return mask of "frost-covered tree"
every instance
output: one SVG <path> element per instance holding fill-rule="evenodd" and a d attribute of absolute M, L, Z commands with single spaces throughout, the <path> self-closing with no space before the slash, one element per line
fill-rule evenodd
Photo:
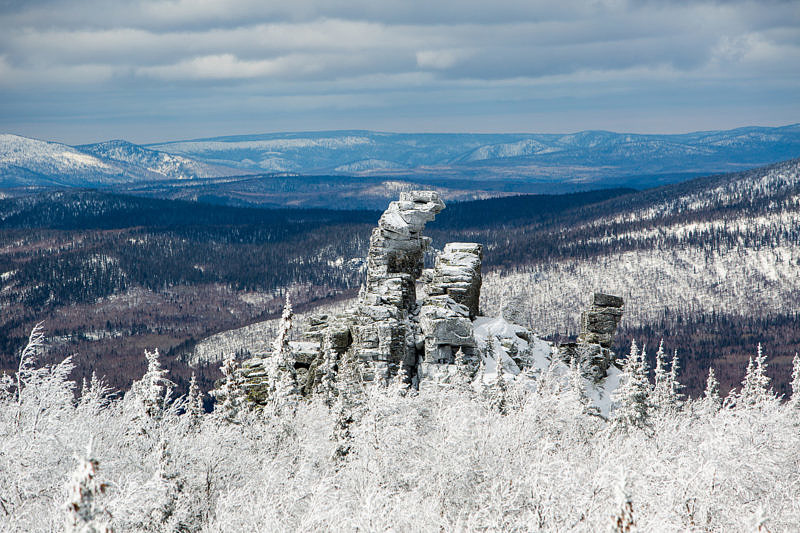
<path fill-rule="evenodd" d="M 634 533 L 637 531 L 636 524 L 633 513 L 633 503 L 627 477 L 623 472 L 621 475 L 616 487 L 616 498 L 617 508 L 612 515 L 612 521 L 610 529 L 611 533 Z"/>
<path fill-rule="evenodd" d="M 791 387 L 792 392 L 789 404 L 795 409 L 800 409 L 800 356 L 797 352 L 793 359 L 792 364 Z"/>
<path fill-rule="evenodd" d="M 472 386 L 471 388 L 472 379 L 469 366 L 466 360 L 463 350 L 459 348 L 456 353 L 454 358 L 454 362 L 456 369 L 455 375 L 453 377 L 453 384 L 456 389 L 463 392 L 468 393 L 472 393 Z"/>
<path fill-rule="evenodd" d="M 336 363 L 335 352 L 331 349 L 329 341 L 327 342 L 323 354 L 323 358 L 322 362 L 317 369 L 317 374 L 319 377 L 319 384 L 316 392 L 321 396 L 325 405 L 331 409 L 335 401 L 336 393 L 336 378 L 335 367 Z"/>
<path fill-rule="evenodd" d="M 621 373 L 619 386 L 613 393 L 614 408 L 611 414 L 611 418 L 615 428 L 626 429 L 633 427 L 644 428 L 649 425 L 649 414 L 650 410 L 649 395 L 649 382 L 647 378 L 647 371 L 644 359 L 644 351 L 640 352 L 635 341 L 632 341 L 629 355 L 625 362 Z"/>
<path fill-rule="evenodd" d="M 292 328 L 293 314 L 289 293 L 287 292 L 285 302 L 276 337 L 273 344 L 267 371 L 270 379 L 270 386 L 273 406 L 278 409 L 282 406 L 295 404 L 300 393 L 297 382 L 294 357 L 290 344 L 290 337 Z"/>
<path fill-rule="evenodd" d="M 769 400 L 774 398 L 774 394 L 770 387 L 770 379 L 766 374 L 766 357 L 763 352 L 760 342 L 757 349 L 757 355 L 755 361 L 750 356 L 745 376 L 742 382 L 742 387 L 737 399 L 737 403 L 744 407 L 758 407 L 763 405 Z"/>
<path fill-rule="evenodd" d="M 186 399 L 185 408 L 186 415 L 190 418 L 191 422 L 195 423 L 200 420 L 204 413 L 203 398 L 202 392 L 198 386 L 195 373 L 193 371 L 190 381 L 188 392 Z"/>
<path fill-rule="evenodd" d="M 126 395 L 129 405 L 133 406 L 133 416 L 143 416 L 150 419 L 157 420 L 161 418 L 166 408 L 175 385 L 166 378 L 168 370 L 161 367 L 158 348 L 151 352 L 146 350 L 144 354 L 148 364 L 146 372 L 140 380 L 134 382 Z"/>
<path fill-rule="evenodd" d="M 277 334 L 272 346 L 273 356 L 277 356 L 277 360 L 279 364 L 285 364 L 284 358 L 291 352 L 289 343 L 291 331 L 293 326 L 293 319 L 294 315 L 289 294 L 287 291 L 285 299 L 285 302 L 278 328 Z"/>
<path fill-rule="evenodd" d="M 112 392 L 112 388 L 106 384 L 104 380 L 99 378 L 94 370 L 89 381 L 84 378 L 81 394 L 79 401 L 79 405 L 93 405 L 100 407 L 107 405 L 109 401 L 108 395 Z"/>
<path fill-rule="evenodd" d="M 504 367 L 502 359 L 502 351 L 496 350 L 494 346 L 494 338 L 490 336 L 487 340 L 487 357 L 495 359 L 496 377 L 489 392 L 490 396 L 490 402 L 493 408 L 503 415 L 508 414 L 508 405 L 509 397 L 508 385 L 506 381 Z"/>
<path fill-rule="evenodd" d="M 27 342 L 21 353 L 15 381 L 15 414 L 14 418 L 17 430 L 23 432 L 28 431 L 37 432 L 46 414 L 62 416 L 72 407 L 75 383 L 68 379 L 74 367 L 70 356 L 58 364 L 37 366 L 45 346 L 44 327 L 39 323 L 32 329 Z M 2 388 L 8 390 L 8 380 Z"/>
<path fill-rule="evenodd" d="M 410 381 L 408 373 L 404 364 L 402 362 L 398 364 L 397 372 L 390 384 L 390 393 L 395 396 L 405 396 L 408 390 Z"/>
<path fill-rule="evenodd" d="M 291 410 L 295 407 L 300 398 L 300 391 L 297 384 L 295 373 L 284 367 L 279 373 L 274 385 L 272 396 L 273 407 L 278 410 L 287 408 Z"/>
<path fill-rule="evenodd" d="M 223 381 L 220 388 L 211 392 L 212 395 L 222 400 L 216 409 L 217 415 L 228 421 L 235 421 L 244 406 L 245 397 L 238 371 L 238 364 L 234 352 L 230 352 L 226 355 L 220 370 L 223 375 Z"/>
<path fill-rule="evenodd" d="M 77 467 L 68 486 L 68 498 L 65 506 L 66 512 L 65 529 L 66 533 L 111 533 L 110 522 L 111 516 L 102 504 L 101 498 L 107 487 L 105 483 L 100 482 L 97 477 L 98 461 L 92 457 L 91 441 L 86 454 L 79 458 Z"/>
<path fill-rule="evenodd" d="M 586 412 L 590 410 L 591 401 L 586 393 L 583 374 L 580 363 L 577 358 L 574 358 L 571 363 L 569 373 L 569 388 L 580 406 L 581 411 Z"/>
<path fill-rule="evenodd" d="M 678 381 L 678 372 L 680 365 L 677 350 L 675 350 L 670 363 L 669 382 L 669 394 L 668 401 L 670 409 L 674 410 L 681 407 L 683 399 L 683 395 L 680 391 L 685 387 Z"/>
<path fill-rule="evenodd" d="M 670 403 L 671 388 L 670 379 L 670 374 L 666 371 L 664 358 L 665 354 L 663 347 L 663 338 L 659 344 L 655 357 L 654 378 L 654 383 L 651 398 L 652 405 L 657 409 L 667 409 Z"/>
<path fill-rule="evenodd" d="M 712 407 L 719 407 L 721 404 L 721 399 L 719 393 L 719 382 L 715 375 L 713 367 L 709 367 L 709 371 L 706 386 L 704 393 L 703 400 Z"/>

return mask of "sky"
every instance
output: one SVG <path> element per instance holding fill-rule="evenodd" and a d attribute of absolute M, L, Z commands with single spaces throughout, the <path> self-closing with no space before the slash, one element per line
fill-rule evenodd
<path fill-rule="evenodd" d="M 0 131 L 74 144 L 121 138 L 140 143 L 236 134 L 353 129 L 404 132 L 572 132 L 591 129 L 647 133 L 671 133 L 732 128 L 749 125 L 776 126 L 800 122 L 800 1 L 608 0 L 457 0 L 82 0 L 0 0 Z"/>

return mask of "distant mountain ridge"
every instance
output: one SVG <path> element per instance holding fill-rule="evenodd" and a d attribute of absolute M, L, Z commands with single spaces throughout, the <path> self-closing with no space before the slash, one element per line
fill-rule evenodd
<path fill-rule="evenodd" d="M 163 153 L 120 140 L 73 147 L 68 145 L 2 133 L 0 137 L 0 187 L 49 186 L 108 187 L 139 182 L 160 181 L 170 179 L 191 179 L 206 178 L 244 173 L 240 171 L 196 161 L 190 158 Z"/>
<path fill-rule="evenodd" d="M 376 132 L 361 130 L 261 134 L 257 135 L 220 137 L 152 144 L 150 148 L 207 162 L 256 171 L 279 171 L 309 174 L 330 173 L 416 175 L 446 175 L 487 178 L 491 175 L 502 177 L 513 171 L 516 176 L 549 180 L 584 180 L 595 181 L 612 176 L 675 173 L 708 173 L 734 171 L 800 156 L 800 123 L 777 128 L 749 127 L 725 131 L 713 131 L 668 135 L 618 133 L 604 131 L 586 131 L 570 134 L 413 134 Z"/>
<path fill-rule="evenodd" d="M 749 127 L 723 131 L 711 131 L 669 135 L 616 133 L 607 131 L 586 131 L 568 134 L 435 134 L 391 133 L 355 130 L 277 133 L 220 137 L 137 145 L 120 139 L 75 147 L 8 134 L 0 135 L 0 187 L 42 186 L 121 187 L 144 183 L 166 185 L 170 182 L 258 174 L 267 178 L 279 174 L 374 177 L 419 183 L 447 180 L 491 180 L 497 183 L 536 184 L 541 188 L 531 192 L 562 192 L 624 186 L 644 188 L 680 181 L 705 174 L 734 172 L 800 156 L 800 124 L 778 127 Z"/>

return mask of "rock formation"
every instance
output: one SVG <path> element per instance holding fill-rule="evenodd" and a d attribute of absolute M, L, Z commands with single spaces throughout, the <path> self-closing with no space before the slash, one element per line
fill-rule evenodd
<path fill-rule="evenodd" d="M 431 221 L 445 206 L 435 191 L 413 191 L 401 193 L 400 200 L 391 203 L 379 220 L 378 225 L 371 234 L 367 263 L 366 285 L 356 306 L 339 316 L 314 316 L 306 337 L 320 343 L 322 349 L 333 349 L 340 357 L 349 351 L 364 365 L 363 375 L 366 380 L 389 379 L 403 366 L 409 376 L 415 375 L 418 361 L 418 350 L 424 348 L 425 342 L 420 329 L 420 309 L 416 291 L 417 280 L 422 276 L 424 254 L 430 243 L 430 238 L 420 235 L 426 223 Z M 463 328 L 459 332 L 471 338 L 471 331 Z M 449 287 L 445 285 L 442 289 L 445 299 Z M 477 268 L 478 285 L 480 278 L 480 264 Z M 471 245 L 479 254 L 480 245 Z M 464 286 L 462 292 L 470 292 L 470 287 Z M 444 328 L 439 324 L 438 332 L 443 333 Z M 431 330 L 430 335 L 434 337 L 437 333 Z M 479 292 L 479 286 L 471 292 Z M 433 346 L 435 338 L 428 343 Z"/>
<path fill-rule="evenodd" d="M 425 295 L 419 313 L 419 325 L 423 341 L 424 354 L 420 363 L 420 370 L 423 377 L 431 373 L 430 365 L 453 364 L 456 352 L 461 349 L 467 359 L 473 359 L 476 346 L 473 331 L 472 321 L 478 314 L 481 280 L 482 245 L 472 243 L 447 243 L 442 253 L 436 258 L 434 269 L 425 272 L 423 278 Z"/>
<path fill-rule="evenodd" d="M 399 200 L 390 203 L 371 235 L 367 263 L 366 281 L 356 304 L 345 312 L 334 315 L 312 315 L 303 336 L 306 342 L 291 342 L 298 384 L 305 395 L 311 394 L 320 385 L 323 368 L 340 367 L 343 360 L 357 361 L 360 378 L 366 381 L 389 381 L 402 369 L 417 384 L 447 383 L 456 372 L 455 357 L 459 349 L 463 355 L 462 363 L 477 369 L 480 352 L 495 345 L 505 353 L 507 363 L 519 371 L 533 365 L 534 353 L 538 354 L 538 370 L 551 355 L 551 345 L 538 339 L 524 327 L 522 313 L 509 320 L 479 317 L 482 247 L 475 243 L 448 243 L 436 258 L 433 268 L 424 269 L 423 257 L 431 241 L 420 233 L 445 206 L 435 191 L 413 191 L 402 193 Z M 566 361 L 578 356 L 598 378 L 605 375 L 613 355 L 609 349 L 622 312 L 622 299 L 598 293 L 594 297 L 591 309 L 582 315 L 582 331 L 577 343 L 560 346 L 558 352 Z M 241 371 L 248 386 L 248 397 L 256 403 L 265 403 L 266 359 L 255 358 L 244 362 Z M 480 344 L 476 339 L 475 327 L 481 330 Z M 417 283 L 421 283 L 422 293 L 417 295 Z"/>
<path fill-rule="evenodd" d="M 623 314 L 624 301 L 620 297 L 594 292 L 590 309 L 581 314 L 581 330 L 576 343 L 566 343 L 559 346 L 559 354 L 566 361 L 578 360 L 586 371 L 598 380 L 606 376 L 607 371 L 613 360 L 614 356 L 610 349 L 613 342 L 613 337 Z"/>

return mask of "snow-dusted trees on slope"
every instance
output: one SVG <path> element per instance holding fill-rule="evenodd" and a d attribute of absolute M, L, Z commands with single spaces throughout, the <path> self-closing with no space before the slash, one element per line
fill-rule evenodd
<path fill-rule="evenodd" d="M 463 380 L 399 394 L 397 384 L 364 387 L 356 360 L 335 361 L 339 371 L 331 377 L 333 408 L 324 394 L 298 399 L 292 409 L 241 410 L 234 425 L 201 411 L 197 389 L 177 401 L 166 395 L 168 376 L 149 351 L 149 367 L 136 390 L 141 398 L 112 399 L 97 380 L 79 400 L 62 396 L 73 387 L 66 374 L 47 371 L 34 358 L 24 365 L 21 406 L 15 377 L 0 379 L 0 529 L 12 531 L 52 531 L 62 529 L 66 519 L 72 531 L 232 531 L 525 531 L 630 531 L 634 525 L 641 531 L 752 531 L 755 523 L 771 531 L 790 531 L 797 527 L 799 416 L 793 402 L 776 402 L 761 374 L 767 363 L 764 352 L 757 355 L 745 380 L 746 397 L 767 398 L 755 407 L 744 401 L 729 400 L 709 410 L 703 406 L 718 396 L 713 373 L 709 374 L 709 397 L 669 404 L 669 416 L 658 416 L 664 410 L 649 407 L 657 393 L 646 377 L 643 353 L 633 344 L 615 399 L 619 406 L 609 422 L 586 409 L 581 398 L 585 382 L 578 367 L 546 367 L 522 388 L 511 372 L 501 372 L 507 395 L 503 414 L 493 401 L 494 374 L 473 376 L 487 381 L 488 402 L 472 381 L 474 369 L 465 367 Z M 671 379 L 662 360 L 658 382 Z M 146 414 L 146 405 L 158 405 L 157 416 Z M 85 455 L 86 443 L 95 441 L 91 455 Z M 634 428 L 649 419 L 648 432 Z M 628 431 L 608 431 L 619 424 Z"/>

